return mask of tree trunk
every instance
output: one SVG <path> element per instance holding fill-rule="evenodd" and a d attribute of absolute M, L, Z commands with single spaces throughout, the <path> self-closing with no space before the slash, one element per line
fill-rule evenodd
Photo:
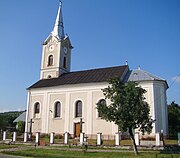
<path fill-rule="evenodd" d="M 129 128 L 129 132 L 132 143 L 133 143 L 133 147 L 135 155 L 138 155 L 138 151 L 137 148 L 134 137 L 133 133 L 131 128 Z"/>

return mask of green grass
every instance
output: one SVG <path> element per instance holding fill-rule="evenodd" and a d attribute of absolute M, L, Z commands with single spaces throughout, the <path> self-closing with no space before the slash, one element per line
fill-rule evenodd
<path fill-rule="evenodd" d="M 32 149 L 21 151 L 17 151 L 13 152 L 11 151 L 7 152 L 3 152 L 1 153 L 7 154 L 14 155 L 31 157 L 48 158 L 56 158 L 60 157 L 62 158 L 69 157 L 74 158 L 78 157 L 79 158 L 87 157 L 108 158 L 108 157 L 115 158 L 157 158 L 180 158 L 180 155 L 176 154 L 164 154 L 159 152 L 161 151 L 145 152 L 141 153 L 137 156 L 133 155 L 135 154 L 131 152 L 91 152 L 77 151 L 62 150 L 50 149 L 39 149 L 35 148 L 37 149 Z"/>
<path fill-rule="evenodd" d="M 16 148 L 20 146 L 21 145 L 11 144 L 12 145 L 4 144 L 0 144 L 0 149 L 5 149 L 12 148 Z"/>
<path fill-rule="evenodd" d="M 167 140 L 169 139 L 165 140 L 165 144 L 168 145 L 177 145 L 178 144 L 178 140 Z"/>

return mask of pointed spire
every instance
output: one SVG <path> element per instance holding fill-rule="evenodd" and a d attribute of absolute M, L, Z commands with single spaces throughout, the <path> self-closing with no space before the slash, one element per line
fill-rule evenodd
<path fill-rule="evenodd" d="M 60 0 L 59 8 L 58 11 L 57 15 L 56 20 L 53 31 L 51 32 L 52 34 L 53 35 L 61 39 L 63 39 L 65 37 L 64 32 L 63 20 L 62 13 L 62 0 Z"/>

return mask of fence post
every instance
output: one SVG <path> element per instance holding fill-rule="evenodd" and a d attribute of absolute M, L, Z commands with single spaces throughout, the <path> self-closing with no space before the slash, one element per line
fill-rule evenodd
<path fill-rule="evenodd" d="M 65 132 L 64 139 L 64 144 L 68 144 L 68 143 L 69 139 L 68 141 L 69 137 L 69 133 L 67 132 Z"/>
<path fill-rule="evenodd" d="M 17 133 L 15 132 L 13 132 L 13 142 L 17 141 L 16 140 Z"/>
<path fill-rule="evenodd" d="M 80 144 L 83 145 L 84 141 L 84 137 L 85 133 L 80 133 Z"/>
<path fill-rule="evenodd" d="M 50 134 L 50 144 L 54 144 L 54 139 L 55 133 L 53 132 L 51 133 Z"/>
<path fill-rule="evenodd" d="M 115 145 L 118 146 L 120 145 L 120 133 L 118 131 L 115 135 Z"/>
<path fill-rule="evenodd" d="M 3 134 L 3 141 L 7 140 L 6 139 L 6 131 L 4 131 Z"/>
<path fill-rule="evenodd" d="M 140 144 L 140 138 L 139 133 L 135 133 L 135 142 L 138 147 Z"/>
<path fill-rule="evenodd" d="M 40 136 L 40 132 L 37 132 L 36 135 L 35 143 L 39 145 Z"/>
<path fill-rule="evenodd" d="M 25 132 L 24 135 L 24 142 L 26 143 L 28 139 L 28 132 Z"/>
<path fill-rule="evenodd" d="M 102 145 L 102 133 L 97 133 L 97 145 Z"/>
<path fill-rule="evenodd" d="M 156 133 L 156 146 L 160 146 L 160 133 Z"/>

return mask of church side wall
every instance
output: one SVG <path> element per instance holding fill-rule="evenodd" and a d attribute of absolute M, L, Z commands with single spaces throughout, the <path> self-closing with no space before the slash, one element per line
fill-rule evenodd
<path fill-rule="evenodd" d="M 33 132 L 49 133 L 52 132 L 62 134 L 67 131 L 74 136 L 74 124 L 80 122 L 80 117 L 75 117 L 75 105 L 78 100 L 82 101 L 82 116 L 84 124 L 82 128 L 85 133 L 92 136 L 93 134 L 95 137 L 98 132 L 102 133 L 106 135 L 111 135 L 115 133 L 115 129 L 117 129 L 113 123 L 108 123 L 105 121 L 98 118 L 98 113 L 96 108 L 96 104 L 100 99 L 104 98 L 103 94 L 101 89 L 106 87 L 108 83 L 101 83 L 98 85 L 91 84 L 89 85 L 76 85 L 72 87 L 68 86 L 51 89 L 36 89 L 31 92 L 30 110 L 29 112 L 30 114 L 28 119 L 33 118 L 34 123 L 33 124 Z M 61 118 L 54 118 L 54 106 L 57 101 L 61 102 Z M 36 102 L 40 102 L 40 114 L 37 116 L 34 115 L 34 106 Z"/>
<path fill-rule="evenodd" d="M 80 122 L 80 117 L 75 117 L 75 105 L 78 100 L 82 101 L 82 121 L 84 122 L 82 126 L 82 132 L 84 132 L 90 137 L 95 138 L 97 133 L 101 133 L 107 136 L 113 136 L 118 130 L 117 126 L 113 123 L 107 122 L 98 117 L 98 112 L 96 108 L 96 104 L 100 99 L 104 99 L 104 97 L 101 89 L 107 87 L 107 83 L 98 83 L 96 84 L 82 84 L 76 85 L 62 86 L 54 88 L 44 88 L 31 90 L 30 101 L 29 116 L 28 121 L 33 117 L 33 129 L 32 127 L 33 132 L 49 133 L 54 132 L 57 134 L 62 134 L 68 132 L 73 136 L 75 132 L 75 124 Z M 138 84 L 148 92 L 145 95 L 146 100 L 150 106 L 150 114 L 156 121 L 153 126 L 152 135 L 153 135 L 161 129 L 163 129 L 165 133 L 167 128 L 166 113 L 167 115 L 166 108 L 166 98 L 165 93 L 166 91 L 162 85 L 156 84 L 152 82 L 142 82 Z M 54 109 L 56 101 L 59 101 L 61 105 L 61 113 L 59 118 L 54 118 L 54 113 L 55 109 Z M 36 116 L 34 113 L 34 106 L 36 102 L 40 102 L 40 114 Z M 164 95 L 161 95 L 160 100 L 155 97 L 161 94 L 161 92 L 164 92 Z M 107 106 L 111 102 L 107 100 Z"/>

